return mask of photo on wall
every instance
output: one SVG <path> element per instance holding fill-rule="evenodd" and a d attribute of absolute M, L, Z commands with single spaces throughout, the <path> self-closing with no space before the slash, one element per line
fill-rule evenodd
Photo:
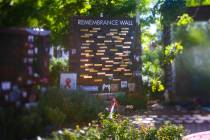
<path fill-rule="evenodd" d="M 72 90 L 76 90 L 77 88 L 77 74 L 75 73 L 61 73 L 60 76 L 60 88 L 62 88 Z"/>

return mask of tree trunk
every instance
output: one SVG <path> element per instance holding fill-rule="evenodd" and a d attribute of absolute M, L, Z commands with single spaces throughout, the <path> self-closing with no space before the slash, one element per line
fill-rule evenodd
<path fill-rule="evenodd" d="M 174 92 L 173 84 L 172 79 L 172 64 L 170 62 L 166 62 L 165 64 L 164 62 L 164 85 L 166 86 L 166 90 L 169 94 Z M 165 47 L 171 43 L 170 27 L 170 23 L 169 25 L 164 25 L 163 30 L 163 41 L 164 49 L 165 51 Z"/>

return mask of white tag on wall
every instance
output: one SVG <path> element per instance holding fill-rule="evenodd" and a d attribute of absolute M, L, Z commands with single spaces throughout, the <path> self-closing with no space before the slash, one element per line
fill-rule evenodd
<path fill-rule="evenodd" d="M 37 54 L 38 54 L 38 48 L 36 48 L 38 47 L 34 48 L 34 53 Z"/>
<path fill-rule="evenodd" d="M 33 58 L 28 58 L 28 63 L 31 63 L 29 64 L 33 63 Z"/>
<path fill-rule="evenodd" d="M 34 36 L 30 35 L 28 37 L 28 42 L 34 42 Z"/>
<path fill-rule="evenodd" d="M 11 82 L 7 81 L 1 83 L 1 88 L 3 91 L 6 90 L 10 90 L 11 88 Z"/>
<path fill-rule="evenodd" d="M 27 97 L 27 93 L 28 92 L 24 91 L 23 90 L 22 95 L 25 99 Z"/>
<path fill-rule="evenodd" d="M 29 55 L 33 55 L 34 53 L 33 49 L 29 49 L 28 52 Z"/>

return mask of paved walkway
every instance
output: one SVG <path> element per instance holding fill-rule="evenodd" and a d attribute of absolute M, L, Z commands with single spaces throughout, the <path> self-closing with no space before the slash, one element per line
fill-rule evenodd
<path fill-rule="evenodd" d="M 144 125 L 155 126 L 159 126 L 165 122 L 168 121 L 174 124 L 180 124 L 184 126 L 186 131 L 186 135 L 198 132 L 206 131 L 210 130 L 210 114 L 204 114 L 206 115 L 198 114 L 192 114 L 190 115 L 133 115 L 128 117 L 131 122 L 138 126 L 143 124 Z"/>

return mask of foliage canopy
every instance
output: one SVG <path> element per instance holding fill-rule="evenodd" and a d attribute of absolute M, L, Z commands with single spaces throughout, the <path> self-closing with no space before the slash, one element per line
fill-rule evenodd
<path fill-rule="evenodd" d="M 4 1 L 0 0 L 0 27 L 32 27 L 30 28 L 36 27 L 43 28 L 51 30 L 52 34 L 52 43 L 55 45 L 64 45 L 67 40 L 67 36 L 70 30 L 69 24 L 71 16 L 80 15 L 99 16 L 101 12 L 106 16 L 131 16 L 135 14 L 136 8 L 136 4 L 135 0 L 76 0 L 8 0 Z"/>

